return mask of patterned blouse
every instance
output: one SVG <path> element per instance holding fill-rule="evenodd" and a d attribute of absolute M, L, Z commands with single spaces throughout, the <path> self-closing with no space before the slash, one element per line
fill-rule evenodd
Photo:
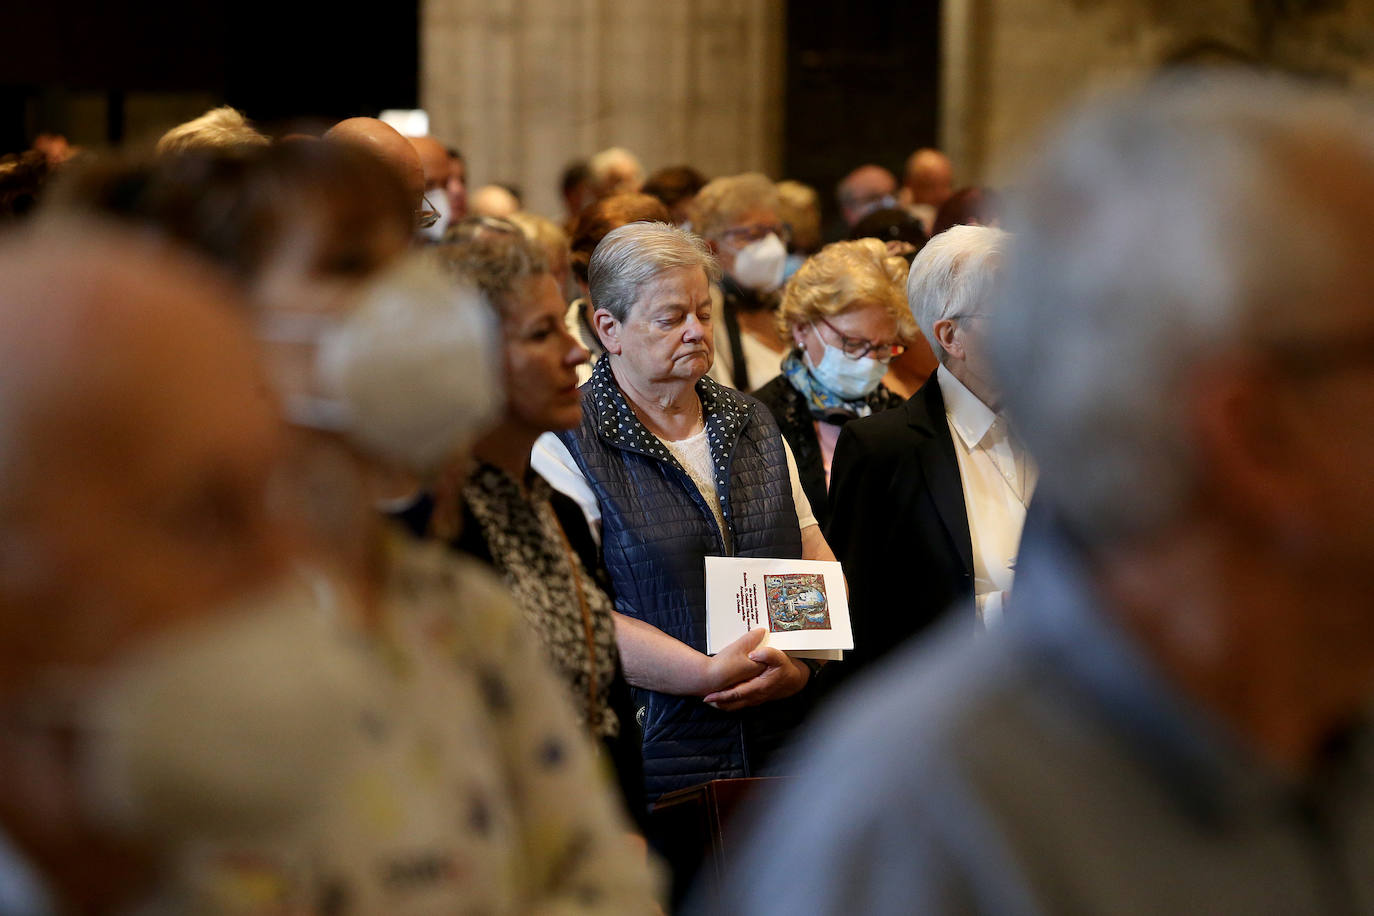
<path fill-rule="evenodd" d="M 657 912 L 654 869 L 627 847 L 625 822 L 590 742 L 563 699 L 565 693 L 499 580 L 476 560 L 456 556 L 442 545 L 397 536 L 389 541 L 389 574 L 379 622 L 368 642 L 393 686 L 389 706 L 377 719 L 359 723 L 356 748 L 324 819 L 298 836 L 271 838 L 255 848 L 201 850 L 182 887 L 191 901 L 181 911 L 229 916 L 380 914 L 395 916 L 557 913 L 590 916 Z"/>
<path fill-rule="evenodd" d="M 609 705 L 609 691 L 619 667 L 611 600 L 586 571 L 569 542 L 550 503 L 551 487 L 541 476 L 531 473 L 527 493 L 505 471 L 484 463 L 469 478 L 462 497 L 480 525 L 495 568 L 506 583 L 531 628 L 538 634 L 556 670 L 569 687 L 575 710 L 592 733 L 600 737 L 613 737 L 619 733 L 620 721 Z"/>

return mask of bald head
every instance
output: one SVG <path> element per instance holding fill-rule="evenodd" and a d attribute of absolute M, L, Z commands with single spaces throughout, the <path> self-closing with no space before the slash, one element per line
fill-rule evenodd
<path fill-rule="evenodd" d="M 498 185 L 488 185 L 480 188 L 472 194 L 468 204 L 472 215 L 502 218 L 508 217 L 520 209 L 520 203 L 510 191 Z"/>
<path fill-rule="evenodd" d="M 417 154 L 420 160 L 424 177 L 426 191 L 443 188 L 447 182 L 451 168 L 451 160 L 447 150 L 441 143 L 432 137 L 425 136 L 407 138 Z"/>
<path fill-rule="evenodd" d="M 275 569 L 277 537 L 265 517 L 265 487 L 279 447 L 280 427 L 259 375 L 255 347 L 241 318 L 242 309 L 215 277 L 161 249 L 67 225 L 0 242 L 0 438 L 0 682 L 0 698 L 42 666 L 97 664 L 125 646 L 264 580 Z"/>
<path fill-rule="evenodd" d="M 359 117 L 342 120 L 325 133 L 325 139 L 338 142 L 350 143 L 365 149 L 385 162 L 400 174 L 418 207 L 425 190 L 425 172 L 416 149 L 409 140 L 385 122 L 372 118 Z"/>
<path fill-rule="evenodd" d="M 852 226 L 869 213 L 885 205 L 892 206 L 897 188 L 896 177 L 887 169 L 871 163 L 857 168 L 842 179 L 837 188 L 837 199 L 847 224 Z"/>
<path fill-rule="evenodd" d="M 952 167 L 947 156 L 938 150 L 931 148 L 922 148 L 913 152 L 906 162 L 904 170 L 904 190 L 911 204 L 938 207 L 948 199 L 953 190 L 953 176 Z"/>

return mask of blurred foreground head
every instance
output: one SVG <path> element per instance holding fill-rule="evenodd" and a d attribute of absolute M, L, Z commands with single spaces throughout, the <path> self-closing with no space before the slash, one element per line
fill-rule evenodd
<path fill-rule="evenodd" d="M 490 346 L 483 308 L 459 295 L 436 268 L 426 270 L 421 258 L 408 256 L 412 211 L 407 192 L 395 173 L 371 155 L 348 144 L 297 142 L 250 150 L 198 152 L 146 162 L 99 164 L 69 181 L 51 201 L 57 212 L 93 213 L 131 223 L 187 245 L 229 271 L 256 309 L 256 326 L 270 344 L 267 356 L 290 418 L 312 428 L 343 434 L 372 458 L 414 467 L 437 463 L 454 443 L 468 439 L 494 396 L 494 371 L 483 358 Z"/>
<path fill-rule="evenodd" d="M 167 250 L 70 223 L 51 223 L 35 234 L 0 241 L 0 481 L 0 830 L 36 869 L 63 912 L 114 912 L 145 892 L 159 857 L 195 840 L 283 829 L 310 811 L 361 707 L 353 704 L 368 681 L 361 662 L 328 636 L 318 604 L 285 576 L 289 549 L 280 520 L 269 509 L 269 483 L 281 449 L 282 428 L 258 367 L 256 349 L 234 293 L 214 275 Z"/>
<path fill-rule="evenodd" d="M 1053 136 L 1024 181 L 1012 265 L 993 343 L 1011 407 L 1045 474 L 1041 488 L 1081 533 L 1106 541 L 1150 537 L 1195 518 L 1229 519 L 1257 542 L 1309 548 L 1363 569 L 1374 554 L 1374 318 L 1374 121 L 1349 98 L 1305 90 L 1277 80 L 1193 78 L 1178 78 L 1093 104 Z"/>
<path fill-rule="evenodd" d="M 26 678 L 38 659 L 73 665 L 97 663 L 132 640 L 269 577 L 280 560 L 280 541 L 266 515 L 264 489 L 281 441 L 275 410 L 265 391 L 250 335 L 231 293 L 204 269 L 193 269 L 169 254 L 103 235 L 77 234 L 49 231 L 10 241 L 0 251 L 0 272 L 7 278 L 0 296 L 0 428 L 4 429 L 0 498 L 0 573 L 0 696 Z"/>

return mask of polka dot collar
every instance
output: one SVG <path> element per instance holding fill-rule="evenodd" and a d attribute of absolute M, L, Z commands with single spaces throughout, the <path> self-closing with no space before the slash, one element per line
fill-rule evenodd
<path fill-rule="evenodd" d="M 602 439 L 614 447 L 648 456 L 686 472 L 662 442 L 648 430 L 629 405 L 610 368 L 611 359 L 607 357 L 597 361 L 587 385 L 584 406 L 591 412 L 591 420 Z M 721 499 L 722 511 L 729 519 L 729 466 L 736 444 L 754 409 L 753 403 L 738 393 L 723 387 L 708 377 L 703 377 L 694 387 L 701 401 L 715 476 L 716 490 Z"/>

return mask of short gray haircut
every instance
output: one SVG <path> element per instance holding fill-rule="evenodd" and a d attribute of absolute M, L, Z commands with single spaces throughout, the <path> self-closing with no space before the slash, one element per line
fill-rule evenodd
<path fill-rule="evenodd" d="M 705 243 L 692 233 L 664 223 L 636 222 L 618 228 L 607 234 L 593 251 L 588 270 L 590 298 L 593 308 L 606 310 L 619 322 L 624 322 L 646 286 L 666 272 L 683 268 L 700 268 L 711 284 L 720 280 L 720 268 Z"/>
<path fill-rule="evenodd" d="M 1200 480 L 1192 438 L 1180 407 L 1203 364 L 1221 354 L 1282 353 L 1286 345 L 1332 334 L 1337 283 L 1369 278 L 1367 242 L 1374 202 L 1374 121 L 1349 98 L 1292 85 L 1275 77 L 1204 76 L 1192 72 L 1097 100 L 1055 131 L 1019 185 L 1004 293 L 991 334 L 992 355 L 1015 423 L 1042 467 L 1041 494 L 1076 531 L 1097 541 L 1118 541 L 1158 533 L 1191 511 Z"/>
<path fill-rule="evenodd" d="M 907 298 L 909 307 L 925 339 L 939 361 L 944 363 L 948 355 L 935 337 L 934 324 L 938 321 L 990 310 L 1008 233 L 992 227 L 961 225 L 953 227 L 931 239 L 914 258 L 907 280 Z"/>

